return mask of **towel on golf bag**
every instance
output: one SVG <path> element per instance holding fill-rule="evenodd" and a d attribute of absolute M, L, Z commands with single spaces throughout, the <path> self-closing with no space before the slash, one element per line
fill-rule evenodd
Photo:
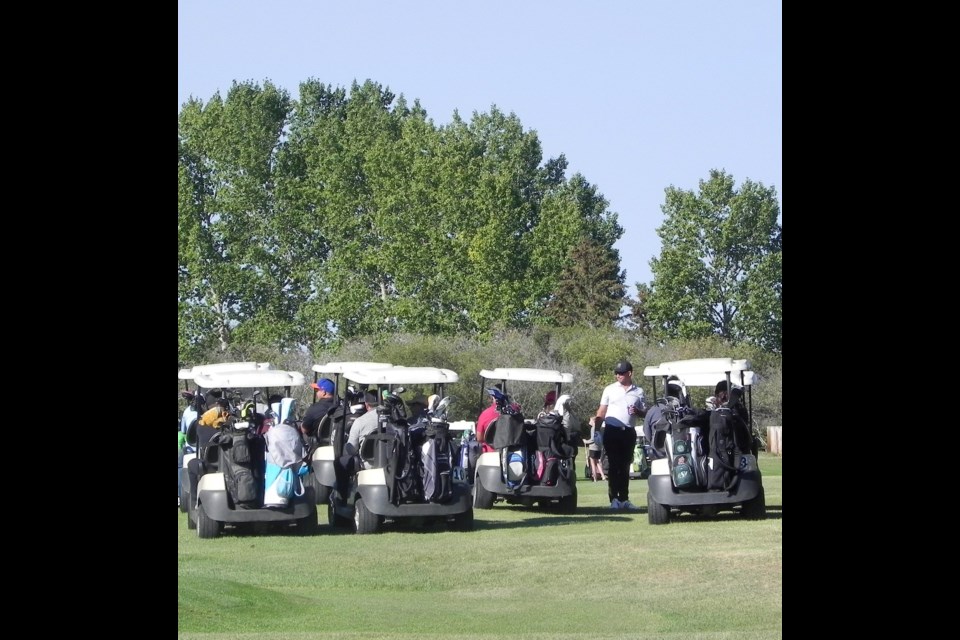
<path fill-rule="evenodd" d="M 282 468 L 268 461 L 265 466 L 265 476 L 264 507 L 286 507 L 295 495 L 302 495 L 302 488 L 298 488 L 300 481 L 299 476 L 295 474 L 292 468 Z"/>
<path fill-rule="evenodd" d="M 524 419 L 522 414 L 517 414 L 509 415 L 501 414 L 492 426 L 495 428 L 492 445 L 494 448 L 499 450 L 507 447 L 519 445 L 524 432 Z"/>

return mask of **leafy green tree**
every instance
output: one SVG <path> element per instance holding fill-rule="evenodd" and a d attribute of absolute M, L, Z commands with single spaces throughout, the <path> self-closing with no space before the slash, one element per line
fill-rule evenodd
<path fill-rule="evenodd" d="M 283 305 L 286 276 L 275 225 L 274 167 L 289 109 L 289 95 L 268 83 L 262 88 L 252 83 L 233 83 L 225 101 L 217 94 L 205 105 L 194 99 L 184 105 L 178 120 L 178 181 L 179 265 L 178 299 L 182 304 L 180 330 L 189 332 L 183 339 L 190 344 L 215 338 L 224 350 L 237 335 L 252 334 L 249 339 L 260 342 L 265 338 L 252 328 L 255 324 L 271 328 L 271 342 L 279 344 L 292 337 L 276 323 L 288 318 L 289 311 Z"/>
<path fill-rule="evenodd" d="M 617 220 L 617 214 L 608 210 L 608 200 L 580 174 L 576 174 L 568 181 L 544 180 L 547 187 L 543 200 L 538 224 L 532 233 L 531 297 L 526 303 L 539 322 L 559 322 L 567 324 L 573 321 L 574 316 L 567 315 L 561 307 L 568 304 L 572 280 L 578 277 L 588 278 L 572 287 L 578 292 L 590 292 L 587 299 L 600 305 L 590 324 L 611 317 L 610 309 L 614 304 L 609 297 L 610 292 L 623 291 L 623 280 L 619 271 L 619 255 L 612 246 L 624 233 Z M 594 254 L 585 253 L 584 242 L 593 250 Z M 551 310 L 546 314 L 539 313 L 548 305 Z M 562 167 L 566 167 L 566 158 L 561 156 Z M 616 264 L 609 264 L 609 257 L 615 258 Z M 610 281 L 620 285 L 611 289 Z M 577 306 L 587 304 L 584 299 Z M 623 300 L 615 304 L 618 309 Z"/>
<path fill-rule="evenodd" d="M 558 326 L 584 325 L 595 328 L 612 326 L 619 317 L 625 294 L 625 272 L 619 269 L 620 262 L 617 250 L 610 247 L 604 247 L 589 239 L 585 238 L 570 249 L 567 262 L 570 266 L 560 277 L 553 297 L 546 307 L 546 316 Z"/>
<path fill-rule="evenodd" d="M 621 319 L 623 327 L 630 330 L 638 332 L 642 336 L 649 337 L 653 334 L 648 310 L 649 300 L 652 291 L 649 284 L 636 282 L 635 286 L 637 290 L 637 294 L 636 298 L 627 300 L 628 311 Z"/>
<path fill-rule="evenodd" d="M 531 321 L 526 303 L 530 296 L 530 262 L 531 230 L 538 224 L 539 206 L 536 196 L 540 188 L 541 145 L 534 131 L 525 131 L 515 114 L 506 115 L 494 106 L 489 113 L 474 113 L 470 123 L 465 123 L 456 115 L 443 134 L 452 156 L 462 162 L 467 174 L 460 174 L 453 184 L 463 198 L 453 207 L 457 220 L 457 233 L 461 235 L 459 245 L 465 249 L 461 256 L 462 277 L 458 292 L 465 297 L 469 319 L 476 331 L 486 333 L 496 326 L 525 326 Z M 445 203 L 453 204 L 447 196 Z"/>
<path fill-rule="evenodd" d="M 645 306 L 653 330 L 670 337 L 695 338 L 715 334 L 734 343 L 749 342 L 777 352 L 782 348 L 782 228 L 777 221 L 780 212 L 775 189 L 747 180 L 736 190 L 733 177 L 722 171 L 712 170 L 708 181 L 699 181 L 699 193 L 668 187 L 664 207 L 665 221 L 656 231 L 662 240 L 662 253 L 650 262 L 654 279 Z"/>

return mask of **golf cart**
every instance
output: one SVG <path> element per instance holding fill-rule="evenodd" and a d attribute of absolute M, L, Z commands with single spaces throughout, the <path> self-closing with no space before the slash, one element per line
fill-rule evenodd
<path fill-rule="evenodd" d="M 213 373 L 233 371 L 245 371 L 266 370 L 271 368 L 270 363 L 245 362 L 226 362 L 212 364 L 198 365 L 188 369 L 184 368 L 178 371 L 178 379 L 183 380 L 185 397 L 192 395 L 191 404 L 198 417 L 202 412 L 204 403 L 202 394 L 191 391 L 188 384 L 198 375 Z M 187 466 L 190 460 L 196 457 L 195 448 L 188 444 L 183 448 L 179 461 L 178 473 L 180 477 L 181 494 L 179 504 L 180 512 L 188 513 L 188 500 L 183 500 L 183 482 Z M 189 424 L 181 424 L 181 428 L 185 434 Z"/>
<path fill-rule="evenodd" d="M 487 427 L 483 435 L 484 442 L 497 450 L 482 453 L 477 461 L 474 479 L 474 507 L 481 509 L 491 509 L 496 501 L 530 506 L 538 502 L 541 507 L 555 506 L 564 513 L 574 513 L 577 505 L 577 492 L 574 460 L 580 440 L 567 434 L 563 424 L 563 417 L 553 411 L 539 418 L 526 418 L 510 400 L 510 385 L 525 382 L 550 384 L 559 403 L 563 385 L 573 382 L 573 375 L 553 370 L 522 368 L 498 368 L 479 372 L 485 389 L 497 402 L 499 417 Z M 495 387 L 489 381 L 500 381 L 500 390 Z"/>
<path fill-rule="evenodd" d="M 470 486 L 457 462 L 445 414 L 451 398 L 443 397 L 445 385 L 457 382 L 458 376 L 453 370 L 428 367 L 394 367 L 387 369 L 372 369 L 344 372 L 343 379 L 379 391 L 380 404 L 377 408 L 377 429 L 360 440 L 358 455 L 350 460 L 351 464 L 359 463 L 359 470 L 352 474 L 344 473 L 340 483 L 332 488 L 328 512 L 329 522 L 336 527 L 352 527 L 357 534 L 376 533 L 386 521 L 427 522 L 443 522 L 460 531 L 472 531 L 474 518 Z M 427 407 L 426 414 L 408 417 L 400 395 L 404 387 L 431 388 L 439 400 Z M 333 429 L 333 452 L 343 452 L 348 436 L 344 429 Z M 321 482 L 326 482 L 327 475 L 317 475 Z"/>
<path fill-rule="evenodd" d="M 649 457 L 647 452 L 648 448 L 644 441 L 642 426 L 636 426 L 635 430 L 637 434 L 637 443 L 635 446 L 632 460 L 629 469 L 629 475 L 630 479 L 644 479 L 648 478 L 650 474 Z M 601 457 L 600 462 L 604 474 L 609 474 L 609 462 L 606 451 L 601 444 Z M 584 479 L 589 480 L 594 480 L 589 463 L 587 462 L 584 467 Z"/>
<path fill-rule="evenodd" d="M 316 532 L 318 524 L 315 498 L 312 487 L 304 487 L 301 495 L 293 497 L 285 507 L 264 507 L 265 437 L 257 432 L 255 424 L 259 417 L 254 410 L 256 399 L 262 394 L 269 398 L 269 388 L 284 388 L 286 397 L 279 405 L 279 420 L 290 420 L 294 402 L 289 398 L 291 387 L 305 384 L 304 376 L 298 372 L 267 369 L 252 370 L 199 374 L 194 377 L 199 392 L 201 388 L 222 388 L 227 398 L 233 390 L 247 389 L 251 391 L 241 410 L 233 413 L 206 445 L 200 447 L 199 456 L 204 468 L 197 482 L 196 496 L 188 494 L 188 527 L 197 529 L 199 538 L 215 538 L 222 532 L 225 525 L 239 526 L 250 523 L 293 524 L 299 534 L 310 534 Z M 183 487 L 191 487 L 188 478 Z"/>
<path fill-rule="evenodd" d="M 311 472 L 303 480 L 314 487 L 317 505 L 328 504 L 331 490 L 336 484 L 334 462 L 339 453 L 334 451 L 333 438 L 335 429 L 344 424 L 343 415 L 349 412 L 351 401 L 346 389 L 341 389 L 341 377 L 344 372 L 371 369 L 383 369 L 393 367 L 390 363 L 352 361 L 348 362 L 330 362 L 326 364 L 317 364 L 312 366 L 315 382 L 321 377 L 333 375 L 338 394 L 342 399 L 338 407 L 343 407 L 347 410 L 342 412 L 336 409 L 322 419 L 311 444 L 313 448 L 311 454 Z M 346 428 L 348 429 L 351 421 L 347 419 Z M 333 414 L 338 414 L 338 419 L 334 419 Z"/>
<path fill-rule="evenodd" d="M 680 397 L 665 395 L 656 401 L 663 417 L 655 423 L 650 446 L 654 457 L 648 482 L 648 519 L 650 524 L 667 524 L 673 515 L 686 512 L 702 515 L 713 515 L 722 510 L 738 512 L 750 519 L 765 518 L 765 499 L 757 458 L 758 444 L 752 430 L 752 387 L 758 380 L 748 361 L 725 358 L 710 358 L 667 362 L 644 368 L 644 375 L 652 379 L 653 398 L 657 398 L 657 380 L 662 379 L 661 390 L 681 388 Z M 693 409 L 685 396 L 688 387 L 709 387 L 711 394 L 720 381 L 725 383 L 730 397 L 728 402 L 707 411 Z"/>

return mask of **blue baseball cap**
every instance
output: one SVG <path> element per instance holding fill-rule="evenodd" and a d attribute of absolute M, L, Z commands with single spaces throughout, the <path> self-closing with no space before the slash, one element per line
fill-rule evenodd
<path fill-rule="evenodd" d="M 311 385 L 314 389 L 323 391 L 329 394 L 333 394 L 335 390 L 334 382 L 326 378 L 323 378 L 312 384 Z"/>

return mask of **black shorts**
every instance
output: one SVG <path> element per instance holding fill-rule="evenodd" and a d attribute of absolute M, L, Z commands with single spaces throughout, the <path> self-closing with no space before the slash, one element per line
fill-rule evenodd
<path fill-rule="evenodd" d="M 589 450 L 588 452 L 589 458 L 596 460 L 600 460 L 601 458 L 601 451 L 599 450 Z"/>

